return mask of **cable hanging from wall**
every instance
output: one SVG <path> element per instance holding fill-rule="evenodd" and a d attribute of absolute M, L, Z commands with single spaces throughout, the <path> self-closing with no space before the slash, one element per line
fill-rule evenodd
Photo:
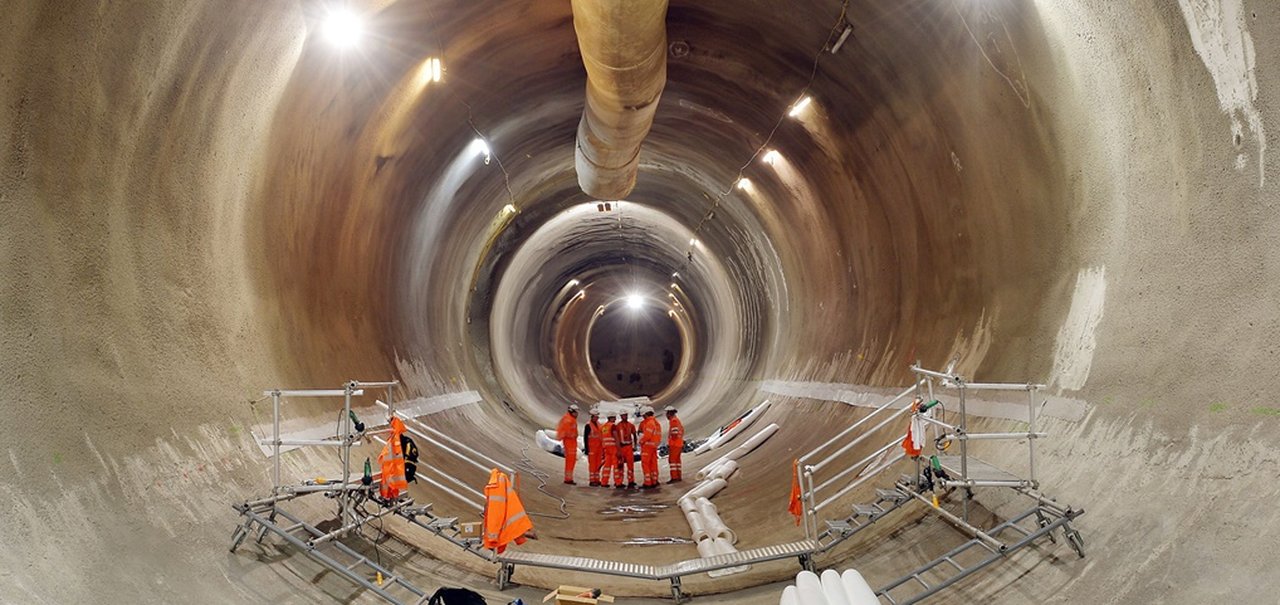
<path fill-rule="evenodd" d="M 843 45 L 852 29 L 847 19 L 849 0 L 843 0 L 839 13 L 820 49 L 814 54 L 810 71 L 804 86 L 775 122 L 764 140 L 738 169 L 732 182 L 724 189 L 711 198 L 711 204 L 701 218 L 693 230 L 691 239 L 684 255 L 686 260 L 682 261 L 673 272 L 673 277 L 689 266 L 693 261 L 693 256 L 702 231 L 714 217 L 722 201 L 732 193 L 736 187 L 740 188 L 745 181 L 744 175 L 746 171 L 768 148 L 777 132 L 787 118 L 793 116 L 798 109 L 802 109 L 811 102 L 810 92 L 819 70 L 824 54 L 835 49 L 832 43 Z"/>

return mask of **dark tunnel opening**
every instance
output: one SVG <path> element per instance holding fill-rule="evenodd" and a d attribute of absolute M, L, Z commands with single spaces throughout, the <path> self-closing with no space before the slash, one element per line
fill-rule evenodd
<path fill-rule="evenodd" d="M 674 318 L 675 310 L 660 301 L 645 300 L 636 294 L 619 304 L 611 306 L 598 317 L 590 328 L 589 343 L 589 355 L 592 368 L 601 385 L 613 394 L 622 398 L 640 396 L 655 397 L 671 385 L 676 376 L 684 352 L 680 329 Z"/>

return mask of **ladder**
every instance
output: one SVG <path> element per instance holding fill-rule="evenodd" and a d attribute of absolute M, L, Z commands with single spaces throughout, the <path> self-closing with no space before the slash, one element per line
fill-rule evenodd
<path fill-rule="evenodd" d="M 853 514 L 842 520 L 824 520 L 826 527 L 818 536 L 818 552 L 826 552 L 912 500 L 912 496 L 896 485 L 891 489 L 875 489 L 876 499 L 868 504 L 852 504 Z"/>
<path fill-rule="evenodd" d="M 261 511 L 245 505 L 234 506 L 246 519 L 244 524 L 237 526 L 230 549 L 233 553 L 248 535 L 258 528 L 257 542 L 261 542 L 268 532 L 277 535 L 315 560 L 392 604 L 421 603 L 429 596 L 422 590 L 338 540 L 315 543 L 316 539 L 325 536 L 325 532 L 275 505 Z M 290 525 L 283 525 L 277 522 L 277 517 L 285 519 Z"/>
<path fill-rule="evenodd" d="M 975 537 L 889 583 L 875 593 L 892 605 L 905 605 L 917 603 L 945 589 L 1039 539 L 1047 537 L 1051 542 L 1057 543 L 1053 531 L 1061 528 L 1067 542 L 1080 557 L 1084 557 L 1084 545 L 1079 533 L 1070 523 L 1074 518 L 1082 514 L 1083 510 L 1067 509 L 1063 510 L 1039 504 L 987 531 L 987 535 L 999 541 L 999 548 L 980 538 Z"/>

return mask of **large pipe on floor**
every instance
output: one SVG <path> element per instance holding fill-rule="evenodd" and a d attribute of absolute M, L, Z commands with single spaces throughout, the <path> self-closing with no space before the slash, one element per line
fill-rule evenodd
<path fill-rule="evenodd" d="M 666 80 L 666 0 L 571 0 L 574 26 L 587 76 L 586 101 L 577 134 L 575 164 L 580 188 L 589 195 L 602 200 L 624 199 L 635 185 L 641 144 L 648 133 Z"/>

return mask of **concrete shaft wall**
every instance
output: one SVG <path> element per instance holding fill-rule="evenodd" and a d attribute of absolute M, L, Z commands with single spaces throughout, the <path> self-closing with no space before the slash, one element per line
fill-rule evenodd
<path fill-rule="evenodd" d="M 855 29 L 839 51 L 812 63 L 841 13 L 836 2 L 671 2 L 668 78 L 632 198 L 605 214 L 575 188 L 572 153 L 584 82 L 567 2 L 407 0 L 362 3 L 369 35 L 359 48 L 341 54 L 317 34 L 327 9 L 322 2 L 203 0 L 103 3 L 14 0 L 0 15 L 0 384 L 4 384 L 0 494 L 0 600 L 10 602 L 250 602 L 366 599 L 347 584 L 268 551 L 225 553 L 234 518 L 228 504 L 264 490 L 267 465 L 250 434 L 270 410 L 246 403 L 271 386 L 333 386 L 348 378 L 402 378 L 409 398 L 477 390 L 485 400 L 429 419 L 501 459 L 517 460 L 531 430 L 552 423 L 564 401 L 600 393 L 584 370 L 587 314 L 567 308 L 565 282 L 580 278 L 602 305 L 634 288 L 678 302 L 687 357 L 661 403 L 679 403 L 690 434 L 701 435 L 756 400 L 763 379 L 901 387 L 913 359 L 989 380 L 1045 381 L 1058 397 L 1085 402 L 1081 419 L 1051 419 L 1042 463 L 1051 493 L 1090 511 L 1081 521 L 1091 556 L 1024 556 L 963 586 L 959 599 L 977 602 L 1210 602 L 1275 593 L 1280 582 L 1268 555 L 1279 550 L 1277 352 L 1280 335 L 1280 171 L 1266 134 L 1280 131 L 1280 4 L 1258 0 L 851 1 L 844 17 Z M 784 428 L 735 483 L 742 505 L 719 507 L 730 527 L 754 527 L 748 546 L 795 538 L 785 507 L 790 458 L 859 416 L 843 403 L 783 397 L 769 413 Z M 599 553 L 638 531 L 681 536 L 678 514 L 655 512 L 656 529 L 590 519 L 618 503 L 564 490 L 576 518 L 546 521 L 541 551 Z M 898 536 L 851 545 L 824 563 L 857 566 L 880 581 L 946 547 L 944 527 L 925 521 Z M 426 554 L 399 553 L 420 583 L 486 586 L 492 569 L 421 539 Z M 795 569 L 765 566 L 737 579 L 693 585 L 705 594 L 784 578 Z M 333 470 L 332 455 L 296 452 L 284 463 L 297 479 Z M 333 406 L 323 402 L 289 408 L 298 426 L 332 424 Z M 623 550 L 639 561 L 692 557 L 692 547 Z M 526 571 L 525 584 L 599 580 Z M 724 596 L 728 602 L 770 602 L 775 588 Z M 814 101 L 795 118 L 775 122 L 806 91 Z M 661 586 L 618 582 L 621 593 L 659 595 Z M 416 486 L 415 494 L 445 510 L 460 505 Z M 423 76 L 429 58 L 443 58 L 443 82 Z M 771 166 L 752 155 L 766 142 L 781 155 Z M 554 512 L 554 501 L 530 495 L 530 509 Z M 479 131 L 500 163 L 471 145 Z M 532 458 L 553 474 L 557 459 Z"/>

